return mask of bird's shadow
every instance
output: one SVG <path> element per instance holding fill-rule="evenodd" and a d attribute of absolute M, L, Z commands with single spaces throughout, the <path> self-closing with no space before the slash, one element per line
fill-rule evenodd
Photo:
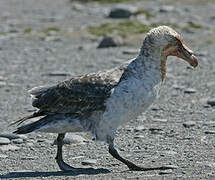
<path fill-rule="evenodd" d="M 23 171 L 15 172 L 11 172 L 7 174 L 3 175 L 0 175 L 0 179 L 15 178 L 19 178 L 30 177 L 28 178 L 37 177 L 42 177 L 59 176 L 75 176 L 83 174 L 87 175 L 91 175 L 104 174 L 110 173 L 110 171 L 106 169 L 102 168 L 97 169 L 91 168 L 86 168 L 84 169 L 72 171 L 59 171 L 41 172 L 35 172 L 31 171 L 25 172 L 27 171 L 21 172 Z"/>

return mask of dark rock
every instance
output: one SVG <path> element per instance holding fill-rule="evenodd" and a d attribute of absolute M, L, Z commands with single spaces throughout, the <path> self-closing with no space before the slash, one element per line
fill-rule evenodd
<path fill-rule="evenodd" d="M 113 8 L 110 12 L 108 16 L 108 17 L 113 18 L 129 18 L 132 14 L 132 12 L 130 10 L 122 8 Z"/>
<path fill-rule="evenodd" d="M 183 125 L 185 128 L 189 128 L 195 126 L 197 124 L 193 121 L 186 121 L 188 122 L 184 122 Z"/>
<path fill-rule="evenodd" d="M 115 47 L 119 46 L 123 44 L 123 42 L 121 38 L 122 37 L 117 36 L 115 37 L 104 37 L 99 44 L 97 48 L 102 48 Z"/>
<path fill-rule="evenodd" d="M 210 106 L 215 106 L 215 98 L 210 98 L 212 99 L 208 99 L 207 104 L 212 105 Z"/>

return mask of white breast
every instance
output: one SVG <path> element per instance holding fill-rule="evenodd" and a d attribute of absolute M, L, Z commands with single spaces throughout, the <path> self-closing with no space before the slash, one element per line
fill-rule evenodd
<path fill-rule="evenodd" d="M 158 81 L 153 79 L 147 81 L 147 80 L 143 81 L 143 79 L 137 79 L 133 77 L 131 77 L 126 80 L 121 82 L 113 91 L 112 95 L 111 96 L 106 103 L 106 110 L 103 115 L 102 119 L 100 122 L 99 126 L 101 133 L 101 134 L 98 132 L 100 135 L 99 139 L 104 140 L 106 135 L 114 136 L 114 134 L 119 125 L 125 123 L 130 120 L 134 119 L 149 107 L 157 97 L 160 87 L 161 83 L 158 83 Z"/>

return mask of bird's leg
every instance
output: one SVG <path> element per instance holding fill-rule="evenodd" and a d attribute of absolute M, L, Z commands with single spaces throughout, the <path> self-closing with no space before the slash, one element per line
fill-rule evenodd
<path fill-rule="evenodd" d="M 159 170 L 174 169 L 173 167 L 169 166 L 153 167 L 143 167 L 136 165 L 133 163 L 127 160 L 120 156 L 116 149 L 114 147 L 114 140 L 112 138 L 108 137 L 109 151 L 109 152 L 112 156 L 126 165 L 127 165 L 130 170 L 135 171 L 146 171 L 155 170 Z"/>
<path fill-rule="evenodd" d="M 65 133 L 61 134 L 58 134 L 57 141 L 57 153 L 56 158 L 55 158 L 57 163 L 58 163 L 59 168 L 64 171 L 71 171 L 76 169 L 72 167 L 67 164 L 63 161 L 62 150 L 63 144 L 63 140 L 65 136 Z"/>

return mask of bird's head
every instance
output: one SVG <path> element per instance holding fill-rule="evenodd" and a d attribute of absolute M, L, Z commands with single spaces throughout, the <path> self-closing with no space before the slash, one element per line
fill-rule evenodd
<path fill-rule="evenodd" d="M 160 55 L 164 57 L 165 59 L 169 56 L 176 56 L 188 62 L 191 66 L 195 67 L 198 65 L 198 61 L 196 57 L 194 56 L 193 51 L 192 51 L 184 44 L 180 35 L 175 31 L 171 28 L 167 26 L 159 26 L 159 27 L 152 29 L 147 35 L 145 39 L 145 44 L 148 43 L 150 44 L 151 48 L 151 49 L 155 49 L 159 50 Z"/>
<path fill-rule="evenodd" d="M 198 61 L 191 50 L 184 44 L 180 35 L 175 31 L 171 28 L 167 26 L 160 26 L 151 30 L 150 30 L 145 39 L 143 43 L 143 45 L 141 49 L 140 56 L 142 56 L 147 57 L 143 59 L 149 59 L 153 60 L 156 64 L 160 66 L 161 76 L 162 80 L 164 80 L 166 73 L 166 65 L 167 57 L 170 56 L 175 56 L 180 58 L 188 62 L 191 66 L 195 67 L 198 65 Z"/>

